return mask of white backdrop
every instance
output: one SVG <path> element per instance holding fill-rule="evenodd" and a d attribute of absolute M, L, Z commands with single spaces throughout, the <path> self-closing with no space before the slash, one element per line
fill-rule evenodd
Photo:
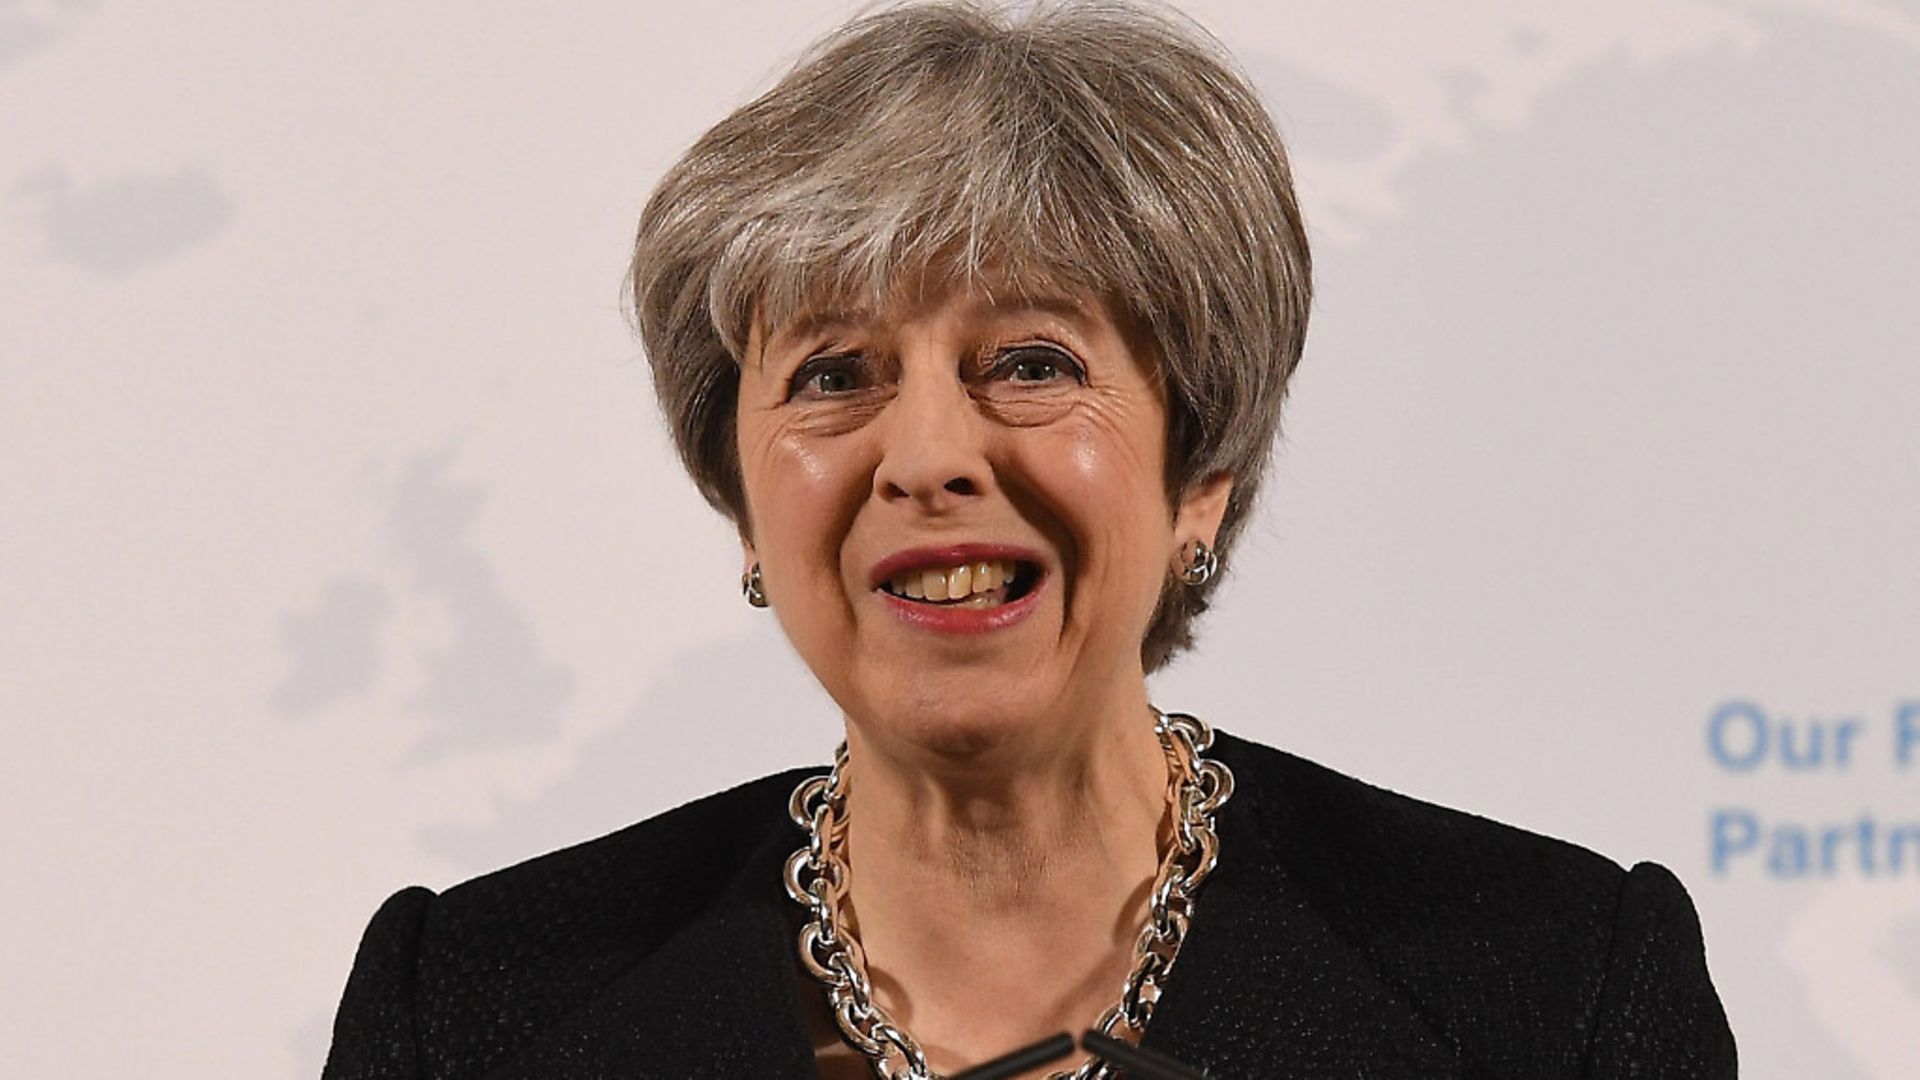
<path fill-rule="evenodd" d="M 441 887 L 830 750 L 838 719 L 765 616 L 737 600 L 738 548 L 674 465 L 618 298 L 632 221 L 657 175 L 700 130 L 765 86 L 803 44 L 853 10 L 848 2 L 267 4 L 0 0 L 0 825 L 6 978 L 0 999 L 0 1071 L 11 1077 L 313 1077 L 360 929 L 384 895 L 412 881 Z M 1273 485 L 1196 653 L 1157 680 L 1156 700 L 1403 791 L 1676 869 L 1700 905 L 1712 966 L 1752 1077 L 1920 1075 L 1920 210 L 1920 11 L 1908 0 L 1194 3 L 1188 7 L 1242 56 L 1293 142 L 1322 291 Z"/>

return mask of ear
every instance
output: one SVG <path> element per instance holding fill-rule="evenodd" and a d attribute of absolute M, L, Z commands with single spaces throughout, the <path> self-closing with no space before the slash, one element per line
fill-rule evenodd
<path fill-rule="evenodd" d="M 740 535 L 740 540 L 743 554 L 742 573 L 747 573 L 759 560 L 753 543 L 743 531 Z"/>
<path fill-rule="evenodd" d="M 1196 539 L 1210 547 L 1214 546 L 1231 495 L 1233 480 L 1231 474 L 1223 471 L 1209 475 L 1188 488 L 1175 512 L 1173 534 L 1175 545 L 1173 557 L 1177 566 L 1180 552 Z"/>

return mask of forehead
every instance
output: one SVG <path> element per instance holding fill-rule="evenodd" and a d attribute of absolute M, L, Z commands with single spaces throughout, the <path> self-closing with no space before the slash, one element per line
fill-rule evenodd
<path fill-rule="evenodd" d="M 906 241 L 853 244 L 852 252 L 813 252 L 814 258 L 780 257 L 716 282 L 711 291 L 715 328 L 731 351 L 745 345 L 749 336 L 783 335 L 791 330 L 827 324 L 875 326 L 948 305 L 965 305 L 973 318 L 1044 311 L 1066 318 L 1098 317 L 1125 306 L 1103 303 L 1100 298 L 1129 295 L 1112 287 L 1083 260 L 1041 258 L 1014 243 L 987 243 L 984 236 L 981 244 L 949 245 L 927 252 Z"/>

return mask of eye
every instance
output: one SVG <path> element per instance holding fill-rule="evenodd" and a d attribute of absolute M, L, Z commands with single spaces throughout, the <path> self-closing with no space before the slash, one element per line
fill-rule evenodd
<path fill-rule="evenodd" d="M 993 374 L 1014 383 L 1037 384 L 1056 382 L 1064 378 L 1084 382 L 1084 372 L 1078 363 L 1063 350 L 1050 346 L 1030 345 L 1013 348 L 1001 354 L 994 365 Z"/>
<path fill-rule="evenodd" d="M 840 396 L 865 388 L 869 384 L 863 356 L 855 353 L 814 356 L 807 360 L 796 370 L 789 383 L 789 398 L 807 398 L 816 399 Z"/>

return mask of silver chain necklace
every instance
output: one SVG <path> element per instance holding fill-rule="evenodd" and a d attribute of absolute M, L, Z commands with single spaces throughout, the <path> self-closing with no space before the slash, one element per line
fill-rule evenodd
<path fill-rule="evenodd" d="M 849 749 L 841 742 L 830 774 L 808 777 L 790 796 L 789 815 L 807 834 L 807 842 L 786 861 L 785 884 L 788 895 L 810 913 L 799 934 L 799 956 L 807 971 L 825 987 L 836 1023 L 847 1042 L 866 1056 L 881 1080 L 938 1080 L 917 1041 L 874 1002 L 863 949 L 842 915 L 850 874 L 845 852 L 847 819 L 845 775 Z M 1133 965 L 1118 1002 L 1104 1011 L 1093 1030 L 1136 1044 L 1143 1035 L 1190 924 L 1197 891 L 1216 865 L 1220 846 L 1213 816 L 1233 793 L 1233 774 L 1224 764 L 1202 757 L 1214 740 L 1210 727 L 1195 716 L 1154 711 L 1155 728 L 1169 765 L 1169 799 L 1174 812 L 1174 837 L 1162 859 L 1149 902 L 1148 917 L 1135 941 Z M 1054 1071 L 1048 1080 L 1109 1080 L 1117 1073 L 1107 1065 L 1090 1058 L 1073 1071 Z"/>

